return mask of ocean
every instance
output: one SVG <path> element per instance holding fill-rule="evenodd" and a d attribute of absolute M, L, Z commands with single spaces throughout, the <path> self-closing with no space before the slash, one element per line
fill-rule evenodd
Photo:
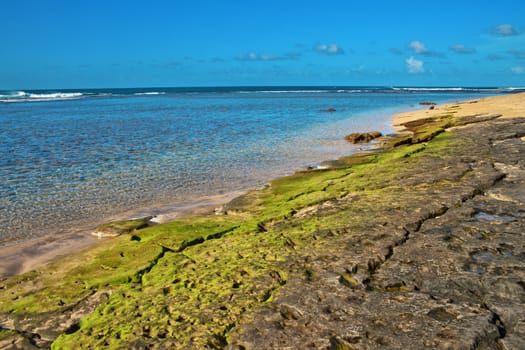
<path fill-rule="evenodd" d="M 357 151 L 364 146 L 351 145 L 342 138 L 352 132 L 377 130 L 387 134 L 392 132 L 389 120 L 397 112 L 423 107 L 418 102 L 427 101 L 443 103 L 523 90 L 508 88 L 317 87 L 239 87 L 193 88 L 95 89 L 15 91 L 0 91 L 0 245 L 7 245 L 39 237 L 66 233 L 74 228 L 89 230 L 110 219 L 159 213 L 192 203 L 197 203 L 213 196 L 235 193 L 262 186 L 273 178 L 290 174 L 299 169 L 318 166 L 323 160 L 334 159 Z"/>

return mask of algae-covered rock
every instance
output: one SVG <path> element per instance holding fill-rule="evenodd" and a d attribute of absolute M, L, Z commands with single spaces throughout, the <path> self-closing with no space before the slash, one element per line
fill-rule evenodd
<path fill-rule="evenodd" d="M 111 222 L 100 225 L 95 230 L 92 234 L 100 238 L 105 237 L 114 237 L 137 230 L 139 230 L 149 226 L 153 224 L 151 220 L 154 217 L 151 216 L 147 217 L 135 219 L 116 221 Z"/>
<path fill-rule="evenodd" d="M 400 348 L 404 349 L 465 348 L 490 349 L 523 348 L 525 303 L 523 297 L 524 246 L 525 144 L 520 138 L 525 135 L 525 120 L 469 118 L 462 128 L 447 129 L 462 121 L 448 116 L 410 125 L 410 144 L 340 159 L 339 167 L 301 172 L 275 180 L 260 190 L 252 191 L 224 206 L 219 215 L 195 216 L 149 227 L 149 218 L 108 224 L 120 237 L 32 272 L 0 282 L 0 345 L 8 347 L 68 349 L 85 348 L 263 349 L 280 348 L 361 349 Z M 467 269 L 474 262 L 480 269 Z"/>
<path fill-rule="evenodd" d="M 385 348 L 408 349 L 439 348 L 520 349 L 524 346 L 523 316 L 525 309 L 523 290 L 525 216 L 523 210 L 525 191 L 525 143 L 518 138 L 525 129 L 525 118 L 510 120 L 496 118 L 475 120 L 468 118 L 463 124 L 468 126 L 449 133 L 443 130 L 436 134 L 432 125 L 413 123 L 413 132 L 428 135 L 415 137 L 413 143 L 423 138 L 429 144 L 400 146 L 394 149 L 405 150 L 404 155 L 395 151 L 389 153 L 389 159 L 397 159 L 389 170 L 382 167 L 386 155 L 376 158 L 374 167 L 367 167 L 367 175 L 373 180 L 347 206 L 340 202 L 337 207 L 349 218 L 346 228 L 340 227 L 318 251 L 319 242 L 315 239 L 307 259 L 309 269 L 315 268 L 317 278 L 313 280 L 292 275 L 269 307 L 262 307 L 230 332 L 232 342 L 251 348 L 292 348 L 299 343 L 312 348 L 345 349 L 380 349 Z M 300 321 L 291 322 L 273 309 L 284 304 L 302 312 Z M 325 215 L 335 222 L 337 216 L 332 212 L 312 211 L 319 219 Z M 396 171 L 396 180 L 388 181 L 387 171 Z M 382 168 L 385 172 L 383 178 L 375 176 Z"/>

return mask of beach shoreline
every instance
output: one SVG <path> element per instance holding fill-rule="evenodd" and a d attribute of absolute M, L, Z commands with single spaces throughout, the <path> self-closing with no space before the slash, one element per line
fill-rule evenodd
<path fill-rule="evenodd" d="M 496 110 L 498 114 L 505 118 L 513 118 L 523 116 L 523 112 L 520 107 L 516 106 L 515 101 L 515 95 L 525 96 L 525 93 L 512 94 L 491 96 L 443 104 L 420 109 L 414 111 L 402 112 L 395 115 L 392 119 L 392 125 L 396 133 L 404 132 L 407 128 L 402 125 L 408 123 L 429 118 L 434 118 L 441 115 L 448 115 L 452 113 L 457 118 L 461 118 L 467 116 L 487 116 L 487 110 Z"/>
<path fill-rule="evenodd" d="M 95 227 L 84 227 L 82 228 L 73 228 L 66 233 L 58 235 L 51 235 L 0 246 L 0 261 L 5 261 L 0 268 L 0 278 L 6 278 L 22 274 L 58 260 L 66 256 L 74 254 L 98 244 L 103 244 L 108 238 L 102 238 L 94 236 Z M 196 199 L 191 199 L 166 206 L 153 206 L 141 209 L 137 209 L 110 217 L 106 222 L 144 217 L 149 216 L 154 216 L 157 223 L 163 223 L 183 217 L 204 214 L 211 214 L 215 209 L 239 196 L 246 191 L 235 191 L 230 193 L 208 196 Z M 448 111 L 456 106 L 468 106 L 467 110 L 462 110 L 463 115 L 468 114 L 482 114 L 487 107 L 491 108 L 493 99 L 496 98 L 497 103 L 504 117 L 513 117 L 517 116 L 516 112 L 512 107 L 505 104 L 505 100 L 512 98 L 513 94 L 490 96 L 472 100 L 459 101 L 455 103 L 450 103 L 398 113 L 392 116 L 390 122 L 395 134 L 402 134 L 406 132 L 406 128 L 402 124 L 426 118 L 431 118 Z M 479 100 L 484 102 L 478 106 Z M 508 107 L 502 109 L 501 105 Z M 361 130 L 366 132 L 371 130 Z"/>
<path fill-rule="evenodd" d="M 33 270 L 54 262 L 64 257 L 75 254 L 99 244 L 102 244 L 113 237 L 97 237 L 95 233 L 96 227 L 84 227 L 78 228 L 72 228 L 66 233 L 56 235 L 52 234 L 37 238 L 0 246 L 0 258 L 3 262 L 0 266 L 0 279 L 16 276 Z M 216 209 L 244 192 L 238 191 L 228 193 L 190 199 L 172 204 L 168 206 L 152 206 L 140 209 L 136 209 L 115 215 L 100 224 L 120 220 L 127 220 L 149 216 L 153 216 L 156 223 L 163 223 L 188 216 L 212 214 Z"/>
<path fill-rule="evenodd" d="M 402 113 L 391 120 L 401 133 L 379 141 L 382 148 L 341 158 L 332 168 L 300 171 L 291 176 L 275 179 L 263 188 L 249 191 L 225 204 L 216 215 L 192 216 L 123 234 L 93 248 L 69 256 L 29 273 L 0 282 L 0 341 L 42 347 L 67 348 L 98 346 L 128 347 L 132 344 L 192 348 L 270 348 L 308 344 L 313 348 L 344 347 L 374 348 L 378 345 L 410 349 L 471 346 L 485 344 L 487 348 L 523 348 L 523 246 L 525 190 L 525 93 L 516 95 L 489 97 Z"/>
<path fill-rule="evenodd" d="M 74 254 L 99 244 L 103 244 L 108 238 L 98 238 L 94 235 L 95 227 L 84 227 L 80 228 L 72 228 L 66 233 L 58 235 L 51 235 L 0 246 L 0 261 L 5 261 L 0 268 L 0 279 L 16 276 L 44 266 L 66 256 Z M 206 196 L 198 199 L 190 199 L 169 205 L 154 206 L 138 209 L 112 216 L 106 222 L 125 220 L 150 216 L 154 216 L 157 223 L 164 223 L 180 218 L 194 215 L 211 214 L 217 208 L 225 204 L 247 191 L 235 191 L 230 193 Z M 485 101 L 495 97 L 500 101 L 507 96 L 511 98 L 514 94 L 492 96 L 434 106 L 430 108 L 423 107 L 412 111 L 398 113 L 392 116 L 390 122 L 395 134 L 401 134 L 407 131 L 401 124 L 420 119 L 430 118 L 444 112 L 452 106 L 468 104 L 470 108 L 481 100 Z M 511 107 L 502 112 L 510 117 L 516 116 Z M 475 106 L 474 109 L 468 109 L 468 113 L 480 113 L 480 109 Z M 371 130 L 361 130 L 366 132 Z"/>

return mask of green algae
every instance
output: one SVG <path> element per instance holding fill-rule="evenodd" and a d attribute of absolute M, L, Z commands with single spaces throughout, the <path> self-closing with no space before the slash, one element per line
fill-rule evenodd
<path fill-rule="evenodd" d="M 349 237 L 359 230 L 384 223 L 390 212 L 413 205 L 398 182 L 417 170 L 419 157 L 443 158 L 450 155 L 459 144 L 445 129 L 453 124 L 452 116 L 444 118 L 413 126 L 410 142 L 393 147 L 340 159 L 338 167 L 332 169 L 304 171 L 272 181 L 266 188 L 246 193 L 226 205 L 221 215 L 196 216 L 148 227 L 137 222 L 121 223 L 134 235 L 122 235 L 86 251 L 64 259 L 39 270 L 4 281 L 0 294 L 0 312 L 3 318 L 45 317 L 74 308 L 95 293 L 108 292 L 108 297 L 78 323 L 65 328 L 52 344 L 52 349 L 146 347 L 158 343 L 170 348 L 221 348 L 227 343 L 229 331 L 238 324 L 242 315 L 272 301 L 286 283 L 291 273 L 315 282 L 317 278 L 315 268 L 300 262 L 309 254 L 329 254 L 338 245 L 331 240 L 339 235 Z M 340 276 L 341 283 L 357 289 L 359 282 L 348 273 Z M 439 183 L 416 185 L 415 190 L 427 191 L 429 187 L 452 186 L 444 181 Z"/>
<path fill-rule="evenodd" d="M 115 236 L 141 229 L 146 227 L 150 225 L 152 217 L 146 217 L 144 218 L 132 219 L 128 220 L 116 221 L 107 223 L 100 225 L 96 228 L 96 232 L 102 235 L 113 235 Z"/>

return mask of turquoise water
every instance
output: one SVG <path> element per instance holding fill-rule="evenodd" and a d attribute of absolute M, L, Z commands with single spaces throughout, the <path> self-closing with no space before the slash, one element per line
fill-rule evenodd
<path fill-rule="evenodd" d="M 385 133 L 391 132 L 390 119 L 395 112 L 417 107 L 420 101 L 448 102 L 506 92 L 492 89 L 446 89 L 436 90 L 377 88 L 297 88 L 134 89 L 12 92 L 0 91 L 0 244 L 66 232 L 73 227 L 90 227 L 123 213 L 152 211 L 179 203 L 197 201 L 201 198 L 258 187 L 275 177 L 289 174 L 298 169 L 316 165 L 323 160 L 332 159 L 355 152 L 358 148 L 343 141 L 344 135 L 357 131 L 379 130 Z M 335 108 L 336 112 L 328 113 L 327 108 Z"/>

